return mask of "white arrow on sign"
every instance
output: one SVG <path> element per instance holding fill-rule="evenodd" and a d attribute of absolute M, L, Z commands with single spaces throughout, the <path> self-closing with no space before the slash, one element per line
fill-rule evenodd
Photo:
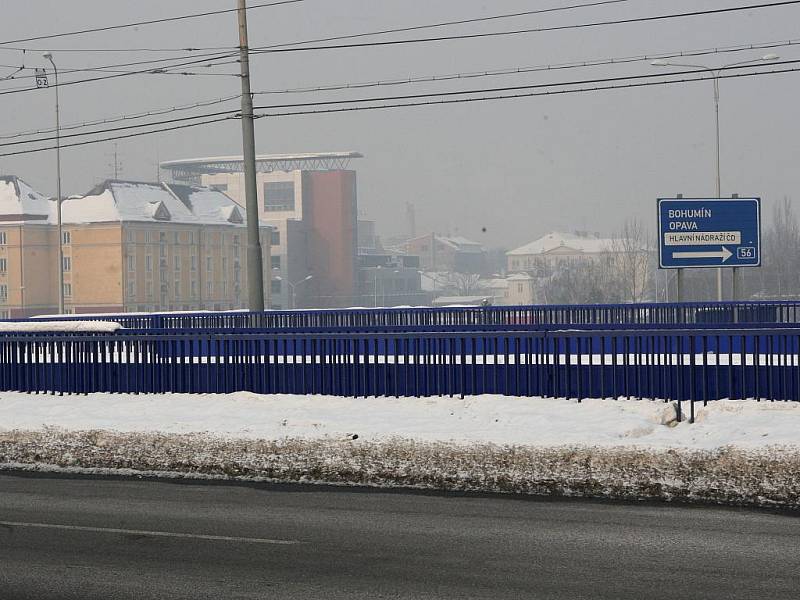
<path fill-rule="evenodd" d="M 721 258 L 723 263 L 727 261 L 733 254 L 727 248 L 723 246 L 720 251 L 699 251 L 677 252 L 673 252 L 672 255 L 673 259 L 706 259 Z"/>

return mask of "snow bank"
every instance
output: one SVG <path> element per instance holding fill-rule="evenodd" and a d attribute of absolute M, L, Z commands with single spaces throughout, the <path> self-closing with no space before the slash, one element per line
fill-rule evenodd
<path fill-rule="evenodd" d="M 0 332 L 93 332 L 112 333 L 123 327 L 119 323 L 107 321 L 82 321 L 78 320 L 60 321 L 40 321 L 0 322 Z"/>
<path fill-rule="evenodd" d="M 56 396 L 0 393 L 0 462 L 8 468 L 89 470 L 107 472 L 122 469 L 173 476 L 234 478 L 542 494 L 583 495 L 622 498 L 658 498 L 751 504 L 776 504 L 800 507 L 800 403 L 725 401 L 696 406 L 696 423 L 676 423 L 673 403 L 626 400 L 587 400 L 580 404 L 567 400 L 489 396 L 465 398 L 348 398 L 313 396 L 263 396 L 242 392 L 228 395 Z"/>

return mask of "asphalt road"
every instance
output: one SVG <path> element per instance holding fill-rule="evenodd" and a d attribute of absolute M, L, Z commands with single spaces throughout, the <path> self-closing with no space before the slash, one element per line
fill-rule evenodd
<path fill-rule="evenodd" d="M 668 505 L 619 505 L 596 502 L 432 495 L 296 486 L 201 485 L 112 479 L 75 479 L 5 475 L 0 475 L 0 599 L 11 599 L 246 598 L 392 598 L 661 599 L 791 599 L 800 597 L 800 518 L 791 514 Z"/>

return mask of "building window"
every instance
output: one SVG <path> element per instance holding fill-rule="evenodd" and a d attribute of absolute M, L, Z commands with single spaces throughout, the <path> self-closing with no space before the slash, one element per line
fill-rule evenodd
<path fill-rule="evenodd" d="M 0 245 L 6 245 L 7 243 L 7 233 L 4 231 L 0 231 Z"/>
<path fill-rule="evenodd" d="M 222 271 L 225 276 L 227 273 L 228 265 L 228 261 L 227 257 L 223 256 L 222 259 Z"/>
<path fill-rule="evenodd" d="M 148 298 L 152 298 L 153 294 L 153 285 L 152 281 L 148 281 L 147 283 L 146 281 L 146 294 Z"/>
<path fill-rule="evenodd" d="M 72 295 L 72 287 L 71 283 L 64 283 L 63 288 L 63 293 L 65 297 L 71 297 Z"/>
<path fill-rule="evenodd" d="M 0 273 L 4 273 L 3 274 L 7 273 L 7 259 L 5 258 L 0 258 Z"/>
<path fill-rule="evenodd" d="M 164 231 L 160 232 L 159 233 L 159 241 L 161 244 L 165 244 L 167 240 L 167 236 L 166 232 L 162 232 Z"/>
<path fill-rule="evenodd" d="M 213 271 L 213 258 L 209 256 L 209 257 L 206 258 L 206 269 L 209 274 Z"/>
<path fill-rule="evenodd" d="M 152 239 L 152 232 L 148 230 L 146 231 L 145 232 L 145 243 L 151 243 Z"/>
<path fill-rule="evenodd" d="M 280 231 L 276 229 L 272 229 L 274 230 L 271 230 L 270 239 L 270 245 L 275 246 L 281 245 L 280 244 Z"/>
<path fill-rule="evenodd" d="M 153 259 L 152 255 L 146 255 L 146 271 L 148 272 L 152 272 L 153 263 Z"/>
<path fill-rule="evenodd" d="M 135 296 L 135 281 L 128 281 L 128 294 L 129 298 L 134 298 Z"/>
<path fill-rule="evenodd" d="M 181 269 L 181 263 L 180 256 L 174 256 L 174 270 L 176 271 L 180 271 Z"/>
<path fill-rule="evenodd" d="M 180 280 L 175 280 L 174 291 L 175 289 L 175 299 L 180 299 L 181 293 L 181 289 Z"/>
<path fill-rule="evenodd" d="M 279 294 L 281 293 L 282 285 L 282 281 L 276 278 L 271 280 L 271 293 L 274 294 Z"/>
<path fill-rule="evenodd" d="M 180 233 L 176 231 L 174 232 L 173 233 L 173 241 L 175 245 L 178 245 L 180 242 Z"/>
<path fill-rule="evenodd" d="M 8 286 L 4 284 L 0 286 L 0 301 L 6 301 L 8 298 Z"/>
<path fill-rule="evenodd" d="M 223 296 L 227 296 L 227 281 L 223 281 L 221 282 L 222 294 Z"/>
<path fill-rule="evenodd" d="M 193 271 L 193 272 L 197 270 L 197 256 L 192 254 L 191 259 L 191 271 Z"/>
<path fill-rule="evenodd" d="M 166 246 L 163 244 L 161 244 L 159 248 L 159 257 L 162 258 L 166 258 Z"/>
<path fill-rule="evenodd" d="M 209 281 L 207 283 L 207 296 L 210 297 L 213 295 L 213 282 Z"/>
<path fill-rule="evenodd" d="M 234 258 L 239 258 L 240 254 L 240 247 L 237 242 L 235 245 L 233 246 L 233 250 Z"/>
<path fill-rule="evenodd" d="M 192 280 L 190 286 L 190 293 L 192 298 L 195 298 L 197 295 L 197 282 L 194 280 Z"/>
<path fill-rule="evenodd" d="M 190 231 L 189 234 L 189 243 L 193 245 L 194 243 L 195 245 L 195 233 L 194 231 Z"/>
<path fill-rule="evenodd" d="M 62 243 L 66 245 L 71 244 L 71 232 L 69 231 L 63 231 L 62 234 Z"/>
<path fill-rule="evenodd" d="M 66 272 L 70 272 L 71 270 L 71 257 L 65 256 L 63 258 L 62 256 L 63 271 Z"/>
<path fill-rule="evenodd" d="M 266 182 L 264 185 L 264 209 L 266 212 L 287 211 L 294 210 L 295 204 L 295 199 L 294 182 Z"/>
<path fill-rule="evenodd" d="M 281 257 L 280 255 L 270 256 L 271 269 L 280 269 L 281 265 Z"/>
<path fill-rule="evenodd" d="M 131 230 L 127 230 L 127 240 L 130 244 L 135 242 L 135 232 Z"/>

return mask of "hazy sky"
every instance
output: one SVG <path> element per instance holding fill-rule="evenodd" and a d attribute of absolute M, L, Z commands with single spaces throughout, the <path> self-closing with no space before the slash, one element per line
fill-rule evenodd
<path fill-rule="evenodd" d="M 655 198 L 677 194 L 714 195 L 714 113 L 711 81 L 676 85 L 430 107 L 260 119 L 256 131 L 258 153 L 281 153 L 353 150 L 366 155 L 351 164 L 358 171 L 360 208 L 387 235 L 405 232 L 404 202 L 416 204 L 418 230 L 460 233 L 488 245 L 519 246 L 550 230 L 590 229 L 610 234 L 627 215 L 641 218 L 649 227 L 655 220 Z M 253 89 L 268 90 L 469 72 L 798 39 L 799 5 L 712 16 L 505 37 L 397 46 L 262 55 L 252 58 Z M 797 129 L 800 72 L 721 81 L 722 193 L 761 196 L 769 203 L 788 195 L 800 200 L 800 136 Z M 299 4 L 250 11 L 250 42 L 256 46 L 582 3 L 576 0 L 378 0 L 308 0 Z M 59 49 L 170 48 L 193 46 L 234 46 L 238 43 L 235 13 L 113 32 L 26 43 L 25 67 L 44 66 L 41 48 L 52 49 L 60 69 L 103 66 L 176 54 L 64 52 Z M 61 88 L 62 123 L 67 124 L 207 100 L 239 93 L 238 77 L 146 75 Z M 236 6 L 234 0 L 68 0 L 2 0 L 3 40 Z M 231 122 L 118 142 L 124 178 L 154 180 L 158 160 L 241 153 L 240 122 Z M 754 4 L 755 0 L 633 0 L 619 4 L 389 36 L 383 39 L 540 27 Z M 351 98 L 534 84 L 656 72 L 658 68 L 641 63 L 346 91 L 258 97 L 256 104 Z M 53 125 L 52 89 L 0 95 L 0 135 Z M 62 151 L 64 194 L 81 193 L 112 174 L 112 142 Z M 53 151 L 0 159 L 0 173 L 17 174 L 44 193 L 55 194 Z M 775 52 L 785 60 L 800 59 L 800 49 L 793 47 L 705 56 L 690 61 L 716 66 Z M 0 76 L 11 74 L 24 54 L 0 47 Z M 0 82 L 0 91 L 32 85 L 25 79 Z M 234 63 L 212 71 L 234 73 L 239 67 Z M 64 75 L 63 80 L 93 75 Z"/>

